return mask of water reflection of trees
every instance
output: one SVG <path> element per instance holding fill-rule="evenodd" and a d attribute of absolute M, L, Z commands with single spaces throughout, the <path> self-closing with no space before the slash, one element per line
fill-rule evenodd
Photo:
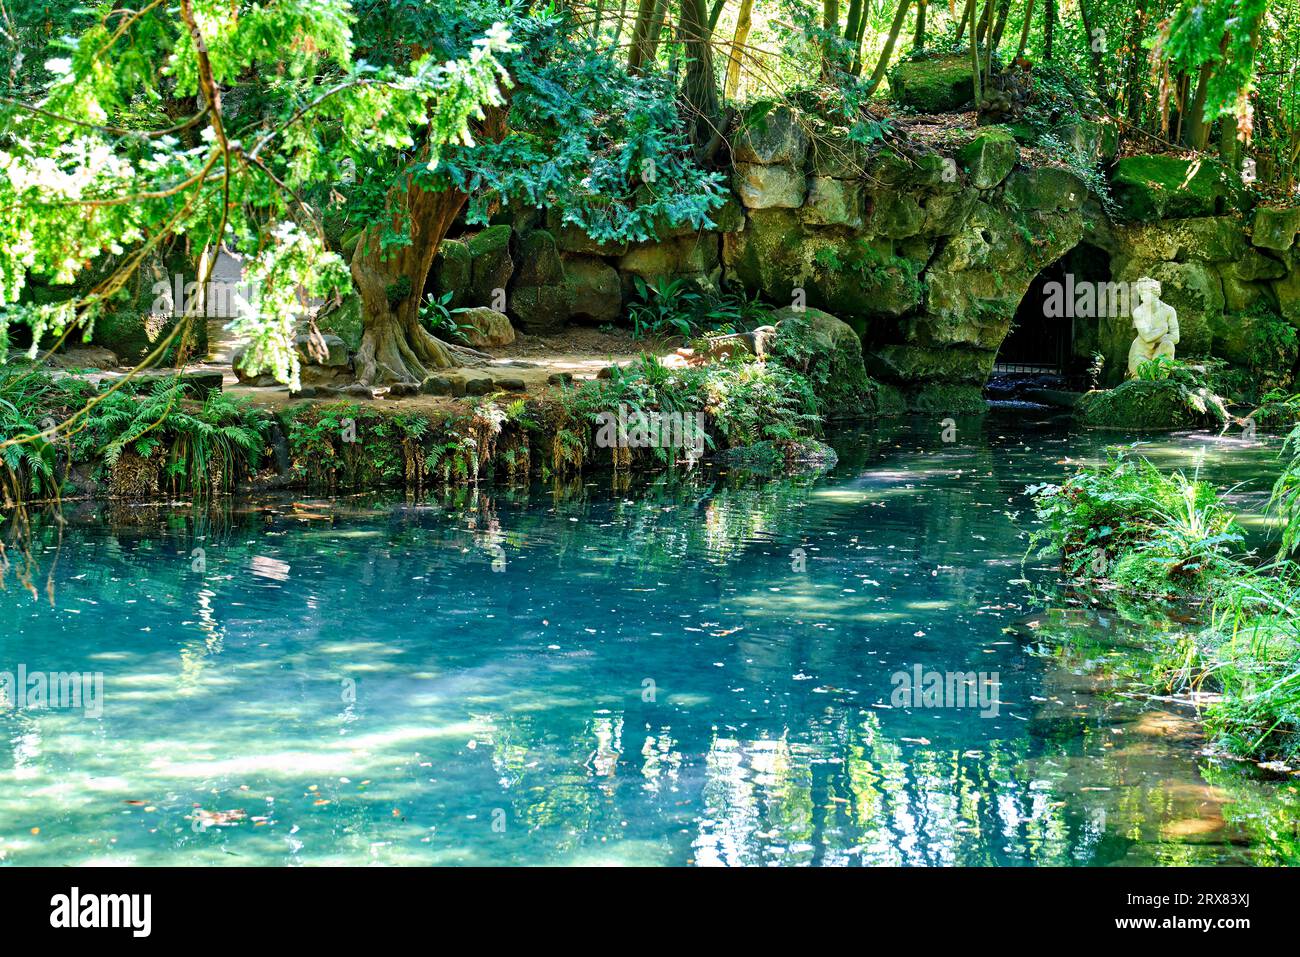
<path fill-rule="evenodd" d="M 1204 784 L 1186 779 L 1189 758 L 1142 722 L 1074 684 L 1084 661 L 1046 656 L 1019 677 L 1015 700 L 1043 699 L 1016 722 L 961 749 L 945 746 L 957 731 L 920 744 L 913 720 L 831 687 L 774 701 L 733 696 L 803 667 L 832 674 L 878 607 L 864 600 L 789 574 L 789 549 L 806 545 L 815 560 L 843 562 L 855 552 L 831 547 L 830 531 L 846 542 L 867 522 L 887 523 L 895 549 L 864 552 L 883 573 L 943 574 L 941 594 L 957 615 L 968 615 L 1003 584 L 986 566 L 1010 558 L 1006 578 L 1019 574 L 1015 527 L 989 521 L 1044 463 L 1041 453 L 1016 453 L 987 444 L 893 448 L 888 437 L 845 457 L 832 481 L 809 476 L 755 482 L 738 473 L 702 470 L 615 485 L 607 478 L 513 490 L 469 488 L 423 497 L 270 498 L 229 503 L 215 512 L 148 508 L 69 514 L 57 575 L 56 602 L 80 589 L 113 610 L 146 597 L 191 625 L 139 652 L 192 689 L 233 640 L 258 642 L 274 676 L 308 689 L 322 678 L 315 643 L 358 631 L 391 644 L 396 664 L 371 680 L 400 694 L 409 671 L 487 676 L 446 697 L 474 721 L 493 776 L 481 803 L 502 806 L 523 836 L 490 851 L 466 844 L 469 859 L 560 860 L 593 849 L 638 844 L 645 860 L 729 864 L 1048 864 L 1295 860 L 1294 801 L 1277 811 L 1226 769 Z M 550 639 L 534 621 L 560 608 L 571 633 L 592 626 L 588 657 L 540 659 Z M 679 611 L 714 607 L 727 616 L 692 643 L 673 633 L 676 656 L 666 655 L 647 629 L 678 625 Z M 332 829 L 357 845 L 389 834 L 391 809 L 357 804 Z M 107 614 L 86 614 L 106 652 L 121 638 Z M 639 699 L 650 653 L 663 696 L 654 703 Z M 0 742 L 4 765 L 19 763 L 22 734 Z M 487 635 L 480 617 L 488 610 L 517 624 Z M 52 551 L 57 539 L 50 526 L 39 529 L 41 548 Z M 795 625 L 801 615 L 834 625 L 821 631 Z M 313 712 L 305 710 L 294 730 L 310 737 Z M 291 588 L 299 595 L 289 614 L 277 596 Z M 205 571 L 193 571 L 192 551 L 206 549 Z M 151 717 L 147 698 L 132 706 L 142 721 Z M 450 719 L 431 709 L 411 721 Z M 491 570 L 503 552 L 507 576 Z"/>

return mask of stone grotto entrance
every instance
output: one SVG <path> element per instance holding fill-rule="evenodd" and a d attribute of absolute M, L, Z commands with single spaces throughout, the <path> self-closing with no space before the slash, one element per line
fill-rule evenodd
<path fill-rule="evenodd" d="M 1106 252 L 1087 243 L 1080 243 L 1055 262 L 1046 267 L 1034 278 L 1016 310 L 1010 331 L 999 348 L 987 390 L 990 398 L 1016 398 L 1027 388 L 1052 388 L 1081 387 L 1099 340 L 1099 317 L 1086 310 L 1079 314 L 1077 291 L 1085 284 L 1095 284 L 1094 289 L 1111 280 L 1110 259 Z"/>

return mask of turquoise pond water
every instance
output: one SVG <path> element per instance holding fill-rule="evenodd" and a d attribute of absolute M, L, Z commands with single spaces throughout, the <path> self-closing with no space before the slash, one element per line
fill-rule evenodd
<path fill-rule="evenodd" d="M 185 508 L 67 505 L 61 546 L 50 523 L 36 533 L 39 600 L 19 589 L 11 572 L 0 595 L 0 671 L 102 672 L 102 708 L 0 709 L 0 864 L 1000 864 L 1297 863 L 1298 782 L 1206 754 L 1190 709 L 1116 695 L 1110 677 L 1143 635 L 1059 588 L 1049 562 L 1021 562 L 1030 515 L 1023 487 L 1066 475 L 1068 459 L 1090 458 L 1116 435 L 1074 434 L 1028 410 L 960 422 L 956 443 L 941 443 L 939 425 L 920 421 L 833 436 L 842 462 L 827 476 L 761 482 L 718 471 L 621 487 L 607 474 L 569 485 L 410 500 L 400 495 L 241 500 L 198 515 Z M 1276 448 L 1206 435 L 1153 440 L 1147 454 L 1231 486 L 1240 509 L 1258 509 L 1276 469 Z M 894 673 L 922 670 L 997 674 L 997 712 L 891 706 Z"/>

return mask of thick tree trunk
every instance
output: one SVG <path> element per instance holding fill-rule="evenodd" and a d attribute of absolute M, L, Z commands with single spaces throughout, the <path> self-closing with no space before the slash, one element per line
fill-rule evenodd
<path fill-rule="evenodd" d="M 1126 105 L 1126 118 L 1129 126 L 1136 126 L 1140 123 L 1142 108 L 1142 100 L 1140 96 L 1142 64 L 1145 58 L 1142 53 L 1141 41 L 1146 21 L 1146 12 L 1147 0 L 1137 0 L 1128 45 L 1127 53 L 1129 62 L 1128 71 L 1125 83 L 1127 100 Z"/>
<path fill-rule="evenodd" d="M 363 312 L 363 336 L 354 362 L 358 380 L 371 386 L 397 382 L 420 383 L 431 371 L 454 365 L 452 348 L 436 338 L 420 325 L 419 310 L 426 280 L 439 246 L 466 203 L 467 195 L 453 189 L 425 190 L 409 178 L 403 189 L 395 187 L 388 197 L 393 208 L 404 207 L 411 242 L 382 254 L 379 244 L 384 224 L 375 224 L 366 229 L 358 241 L 350 266 L 353 280 L 361 299 Z M 475 124 L 478 139 L 500 141 L 506 130 L 509 105 L 486 107 L 484 119 Z"/>
<path fill-rule="evenodd" d="M 1045 0 L 1044 5 L 1044 60 L 1049 61 L 1053 60 L 1054 44 L 1054 36 L 1057 17 L 1056 0 Z"/>
<path fill-rule="evenodd" d="M 1106 100 L 1106 79 L 1104 61 L 1100 47 L 1104 34 L 1100 37 L 1094 34 L 1093 23 L 1088 7 L 1088 0 L 1079 0 L 1080 17 L 1085 35 L 1085 39 L 1093 69 L 1095 82 L 1099 97 Z"/>
<path fill-rule="evenodd" d="M 1196 88 L 1191 101 L 1187 108 L 1186 145 L 1202 151 L 1208 146 L 1211 124 L 1205 122 L 1204 115 L 1208 84 L 1212 68 L 1211 64 L 1207 63 L 1200 68 Z"/>
<path fill-rule="evenodd" d="M 644 66 L 653 59 L 653 48 L 657 46 L 658 30 L 655 25 L 656 21 L 662 22 L 662 0 L 639 0 L 638 10 L 633 30 L 627 65 L 628 71 L 634 74 L 641 72 Z M 653 32 L 655 42 L 650 41 Z"/>
<path fill-rule="evenodd" d="M 869 18 L 869 11 L 864 4 L 860 17 L 857 30 L 852 45 L 852 51 L 851 74 L 855 77 L 860 76 L 862 68 L 862 44 Z"/>
<path fill-rule="evenodd" d="M 418 313 L 424 285 L 440 242 L 465 204 L 466 196 L 458 191 L 430 192 L 411 184 L 404 194 L 412 233 L 412 243 L 390 252 L 385 259 L 378 247 L 382 226 L 372 226 L 361 236 L 351 263 L 351 273 L 363 306 L 363 334 L 355 363 L 358 380 L 371 386 L 399 382 L 421 382 L 431 371 L 454 365 L 449 349 L 420 325 Z"/>
<path fill-rule="evenodd" d="M 959 44 L 970 19 L 973 0 L 966 0 L 963 8 L 961 17 L 958 23 L 954 39 L 954 45 Z"/>
<path fill-rule="evenodd" d="M 928 4 L 928 0 L 918 0 L 915 28 L 913 40 L 913 50 L 919 51 L 924 48 L 926 36 L 926 17 Z"/>

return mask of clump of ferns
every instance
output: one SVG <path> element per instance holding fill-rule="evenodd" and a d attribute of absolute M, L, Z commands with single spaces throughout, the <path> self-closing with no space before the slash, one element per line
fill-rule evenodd
<path fill-rule="evenodd" d="M 62 390 L 45 374 L 32 372 L 6 375 L 0 382 L 0 460 L 5 470 L 4 481 L 0 483 L 0 507 L 7 511 L 18 507 L 24 498 L 45 499 L 57 497 L 61 489 L 58 465 L 58 450 L 52 432 L 54 421 L 50 411 L 61 404 Z"/>
<path fill-rule="evenodd" d="M 85 427 L 102 449 L 103 465 L 111 474 L 122 466 L 131 470 L 134 457 L 156 467 L 159 480 L 166 483 L 171 493 L 189 493 L 199 497 L 229 489 L 242 476 L 256 470 L 265 448 L 265 436 L 270 424 L 269 418 L 249 405 L 219 392 L 211 392 L 201 404 L 185 400 L 186 384 L 175 379 L 158 381 L 136 397 L 123 390 L 108 393 L 86 413 Z M 143 495 L 159 489 L 138 488 Z"/>

